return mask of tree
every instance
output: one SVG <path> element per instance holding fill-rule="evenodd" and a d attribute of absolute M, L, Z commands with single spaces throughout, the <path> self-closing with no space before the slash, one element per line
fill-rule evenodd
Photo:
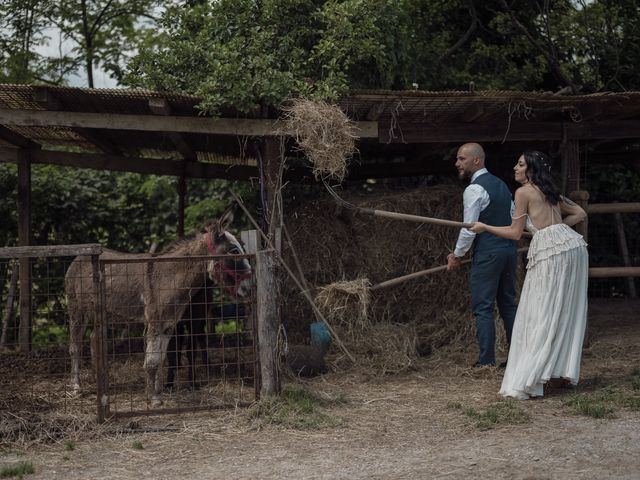
<path fill-rule="evenodd" d="M 45 33 L 50 23 L 47 17 L 47 12 L 52 4 L 50 0 L 6 0 L 0 4 L 0 82 L 11 83 L 26 83 L 38 82 L 54 84 L 63 83 L 66 76 L 74 71 L 73 61 L 64 55 L 57 58 L 51 58 L 37 53 L 37 48 L 48 43 L 50 39 Z"/>
<path fill-rule="evenodd" d="M 259 112 L 261 107 L 277 105 L 288 96 L 300 94 L 313 97 L 335 98 L 347 91 L 353 79 L 362 77 L 362 85 L 375 85 L 379 88 L 392 88 L 395 81 L 394 69 L 398 50 L 402 48 L 393 32 L 401 31 L 402 3 L 386 0 L 349 1 L 345 2 L 301 0 L 221 0 L 171 8 L 166 11 L 160 23 L 164 33 L 156 38 L 156 43 L 146 45 L 130 65 L 130 72 L 126 79 L 129 84 L 153 89 L 194 93 L 203 97 L 202 108 L 213 113 L 230 106 L 244 112 Z"/>
<path fill-rule="evenodd" d="M 164 2 L 157 0 L 59 0 L 52 3 L 48 13 L 48 18 L 62 33 L 65 39 L 72 41 L 75 45 L 71 52 L 75 54 L 75 61 L 84 66 L 90 89 L 94 86 L 93 74 L 95 66 L 100 65 L 118 80 L 122 75 L 121 66 L 127 53 L 135 50 L 155 21 L 153 14 L 155 8 Z"/>

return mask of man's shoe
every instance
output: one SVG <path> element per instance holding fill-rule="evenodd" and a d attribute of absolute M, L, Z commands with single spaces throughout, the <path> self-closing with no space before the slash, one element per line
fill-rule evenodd
<path fill-rule="evenodd" d="M 476 368 L 491 367 L 495 367 L 495 364 L 492 363 L 484 364 L 477 361 L 472 366 L 472 368 Z"/>

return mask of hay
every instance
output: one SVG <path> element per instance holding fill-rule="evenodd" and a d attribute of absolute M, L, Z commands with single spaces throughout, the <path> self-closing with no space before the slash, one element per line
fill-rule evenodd
<path fill-rule="evenodd" d="M 415 223 L 362 215 L 337 210 L 331 199 L 310 195 L 307 202 L 291 210 L 285 221 L 308 282 L 314 285 L 328 285 L 321 289 L 316 300 L 329 321 L 338 328 L 349 351 L 353 353 L 359 365 L 369 369 L 371 374 L 412 369 L 420 357 L 432 356 L 442 349 L 461 352 L 472 359 L 477 353 L 474 321 L 471 311 L 467 266 L 460 272 L 439 272 L 374 292 L 345 280 L 354 278 L 375 284 L 413 272 L 445 264 L 447 255 L 455 245 L 458 231 L 448 227 Z M 390 191 L 381 186 L 371 185 L 372 192 L 345 190 L 342 195 L 351 203 L 364 207 L 441 218 L 462 218 L 462 185 L 456 182 L 412 190 Z M 308 342 L 309 325 L 315 317 L 293 286 L 285 283 L 283 293 L 288 300 L 284 308 L 290 340 L 299 343 Z M 504 357 L 507 352 L 501 320 L 497 320 L 497 352 Z M 329 361 L 340 368 L 349 366 L 332 348 Z M 367 292 L 366 304 L 356 293 L 361 291 Z M 291 252 L 284 251 L 286 261 Z"/>
<path fill-rule="evenodd" d="M 342 327 L 350 338 L 354 338 L 367 329 L 370 324 L 368 313 L 371 293 L 369 280 L 365 278 L 360 278 L 350 281 L 337 281 L 320 288 L 315 299 L 316 304 L 326 318 L 334 325 Z"/>
<path fill-rule="evenodd" d="M 316 179 L 325 178 L 331 178 L 339 182 L 343 181 L 347 172 L 347 163 L 356 150 L 355 141 L 357 137 L 354 123 L 336 106 L 323 102 L 304 99 L 295 99 L 282 108 L 283 114 L 282 118 L 285 132 L 294 137 L 299 146 L 313 165 L 313 172 Z"/>

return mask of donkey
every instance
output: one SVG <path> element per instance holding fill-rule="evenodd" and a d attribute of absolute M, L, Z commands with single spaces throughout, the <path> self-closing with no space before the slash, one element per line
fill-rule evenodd
<path fill-rule="evenodd" d="M 165 356 L 169 335 L 183 316 L 191 298 L 196 292 L 204 288 L 207 276 L 219 285 L 227 285 L 241 299 L 251 293 L 251 267 L 246 259 L 215 258 L 208 261 L 207 274 L 202 271 L 202 258 L 180 263 L 180 271 L 175 271 L 175 262 L 158 262 L 158 266 L 154 267 L 150 254 L 130 254 L 105 249 L 100 260 L 126 260 L 126 262 L 105 265 L 106 283 L 106 312 L 112 322 L 121 322 L 125 325 L 145 322 L 145 365 L 148 389 L 150 371 L 155 375 Z M 87 257 L 80 256 L 74 259 L 65 276 L 65 289 L 68 304 L 70 332 L 69 350 L 71 359 L 71 387 L 77 393 L 80 389 L 80 366 L 82 342 L 87 325 L 95 310 L 96 293 L 93 288 L 91 264 Z M 166 251 L 154 256 L 157 260 L 168 257 L 194 257 L 226 255 L 233 250 L 242 251 L 240 244 L 227 229 L 233 220 L 233 212 L 229 207 L 218 220 L 209 221 L 204 230 L 191 239 L 178 241 Z M 94 366 L 94 336 L 92 332 L 92 358 Z M 153 316 L 156 312 L 161 316 Z"/>
<path fill-rule="evenodd" d="M 245 306 L 236 294 L 225 295 L 219 290 L 228 290 L 216 288 L 211 280 L 207 280 L 205 287 L 194 294 L 182 318 L 177 324 L 175 333 L 169 340 L 169 344 L 167 348 L 167 380 L 165 384 L 165 390 L 173 390 L 177 370 L 182 356 L 182 350 L 186 346 L 186 355 L 188 367 L 188 377 L 189 385 L 193 388 L 197 387 L 196 370 L 196 358 L 200 356 L 200 364 L 206 367 L 207 375 L 211 374 L 211 366 L 209 362 L 209 348 L 234 348 L 240 345 L 244 346 L 247 342 L 245 329 L 247 319 Z M 233 321 L 233 325 L 240 329 L 233 334 L 218 333 L 218 326 L 224 325 L 226 321 Z"/>
<path fill-rule="evenodd" d="M 148 262 L 144 265 L 143 286 L 144 319 L 145 325 L 145 352 L 144 367 L 147 378 L 147 395 L 153 406 L 162 404 L 163 380 L 161 376 L 162 366 L 166 357 L 168 343 L 178 323 L 183 317 L 193 291 L 201 289 L 206 286 L 197 261 L 186 261 L 179 272 L 175 272 L 163 262 Z M 238 251 L 243 251 L 239 242 L 226 228 L 233 219 L 232 211 L 228 209 L 218 221 L 209 223 L 206 227 L 205 232 L 194 241 L 179 244 L 174 255 L 180 250 L 180 245 L 184 245 L 180 255 L 196 256 L 209 254 L 213 256 L 231 253 L 234 248 Z M 227 255 L 222 261 L 214 261 L 209 264 L 208 269 L 210 279 L 236 299 L 247 297 L 251 292 L 251 268 L 248 260 Z M 170 274 L 171 281 L 166 281 Z"/>

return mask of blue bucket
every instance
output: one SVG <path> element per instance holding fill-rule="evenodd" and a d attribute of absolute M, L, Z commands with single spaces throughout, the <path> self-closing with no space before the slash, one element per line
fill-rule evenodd
<path fill-rule="evenodd" d="M 331 345 L 332 339 L 330 334 L 325 323 L 320 321 L 321 322 L 317 322 L 311 323 L 310 328 L 311 345 L 317 347 L 323 355 L 326 354 Z"/>

